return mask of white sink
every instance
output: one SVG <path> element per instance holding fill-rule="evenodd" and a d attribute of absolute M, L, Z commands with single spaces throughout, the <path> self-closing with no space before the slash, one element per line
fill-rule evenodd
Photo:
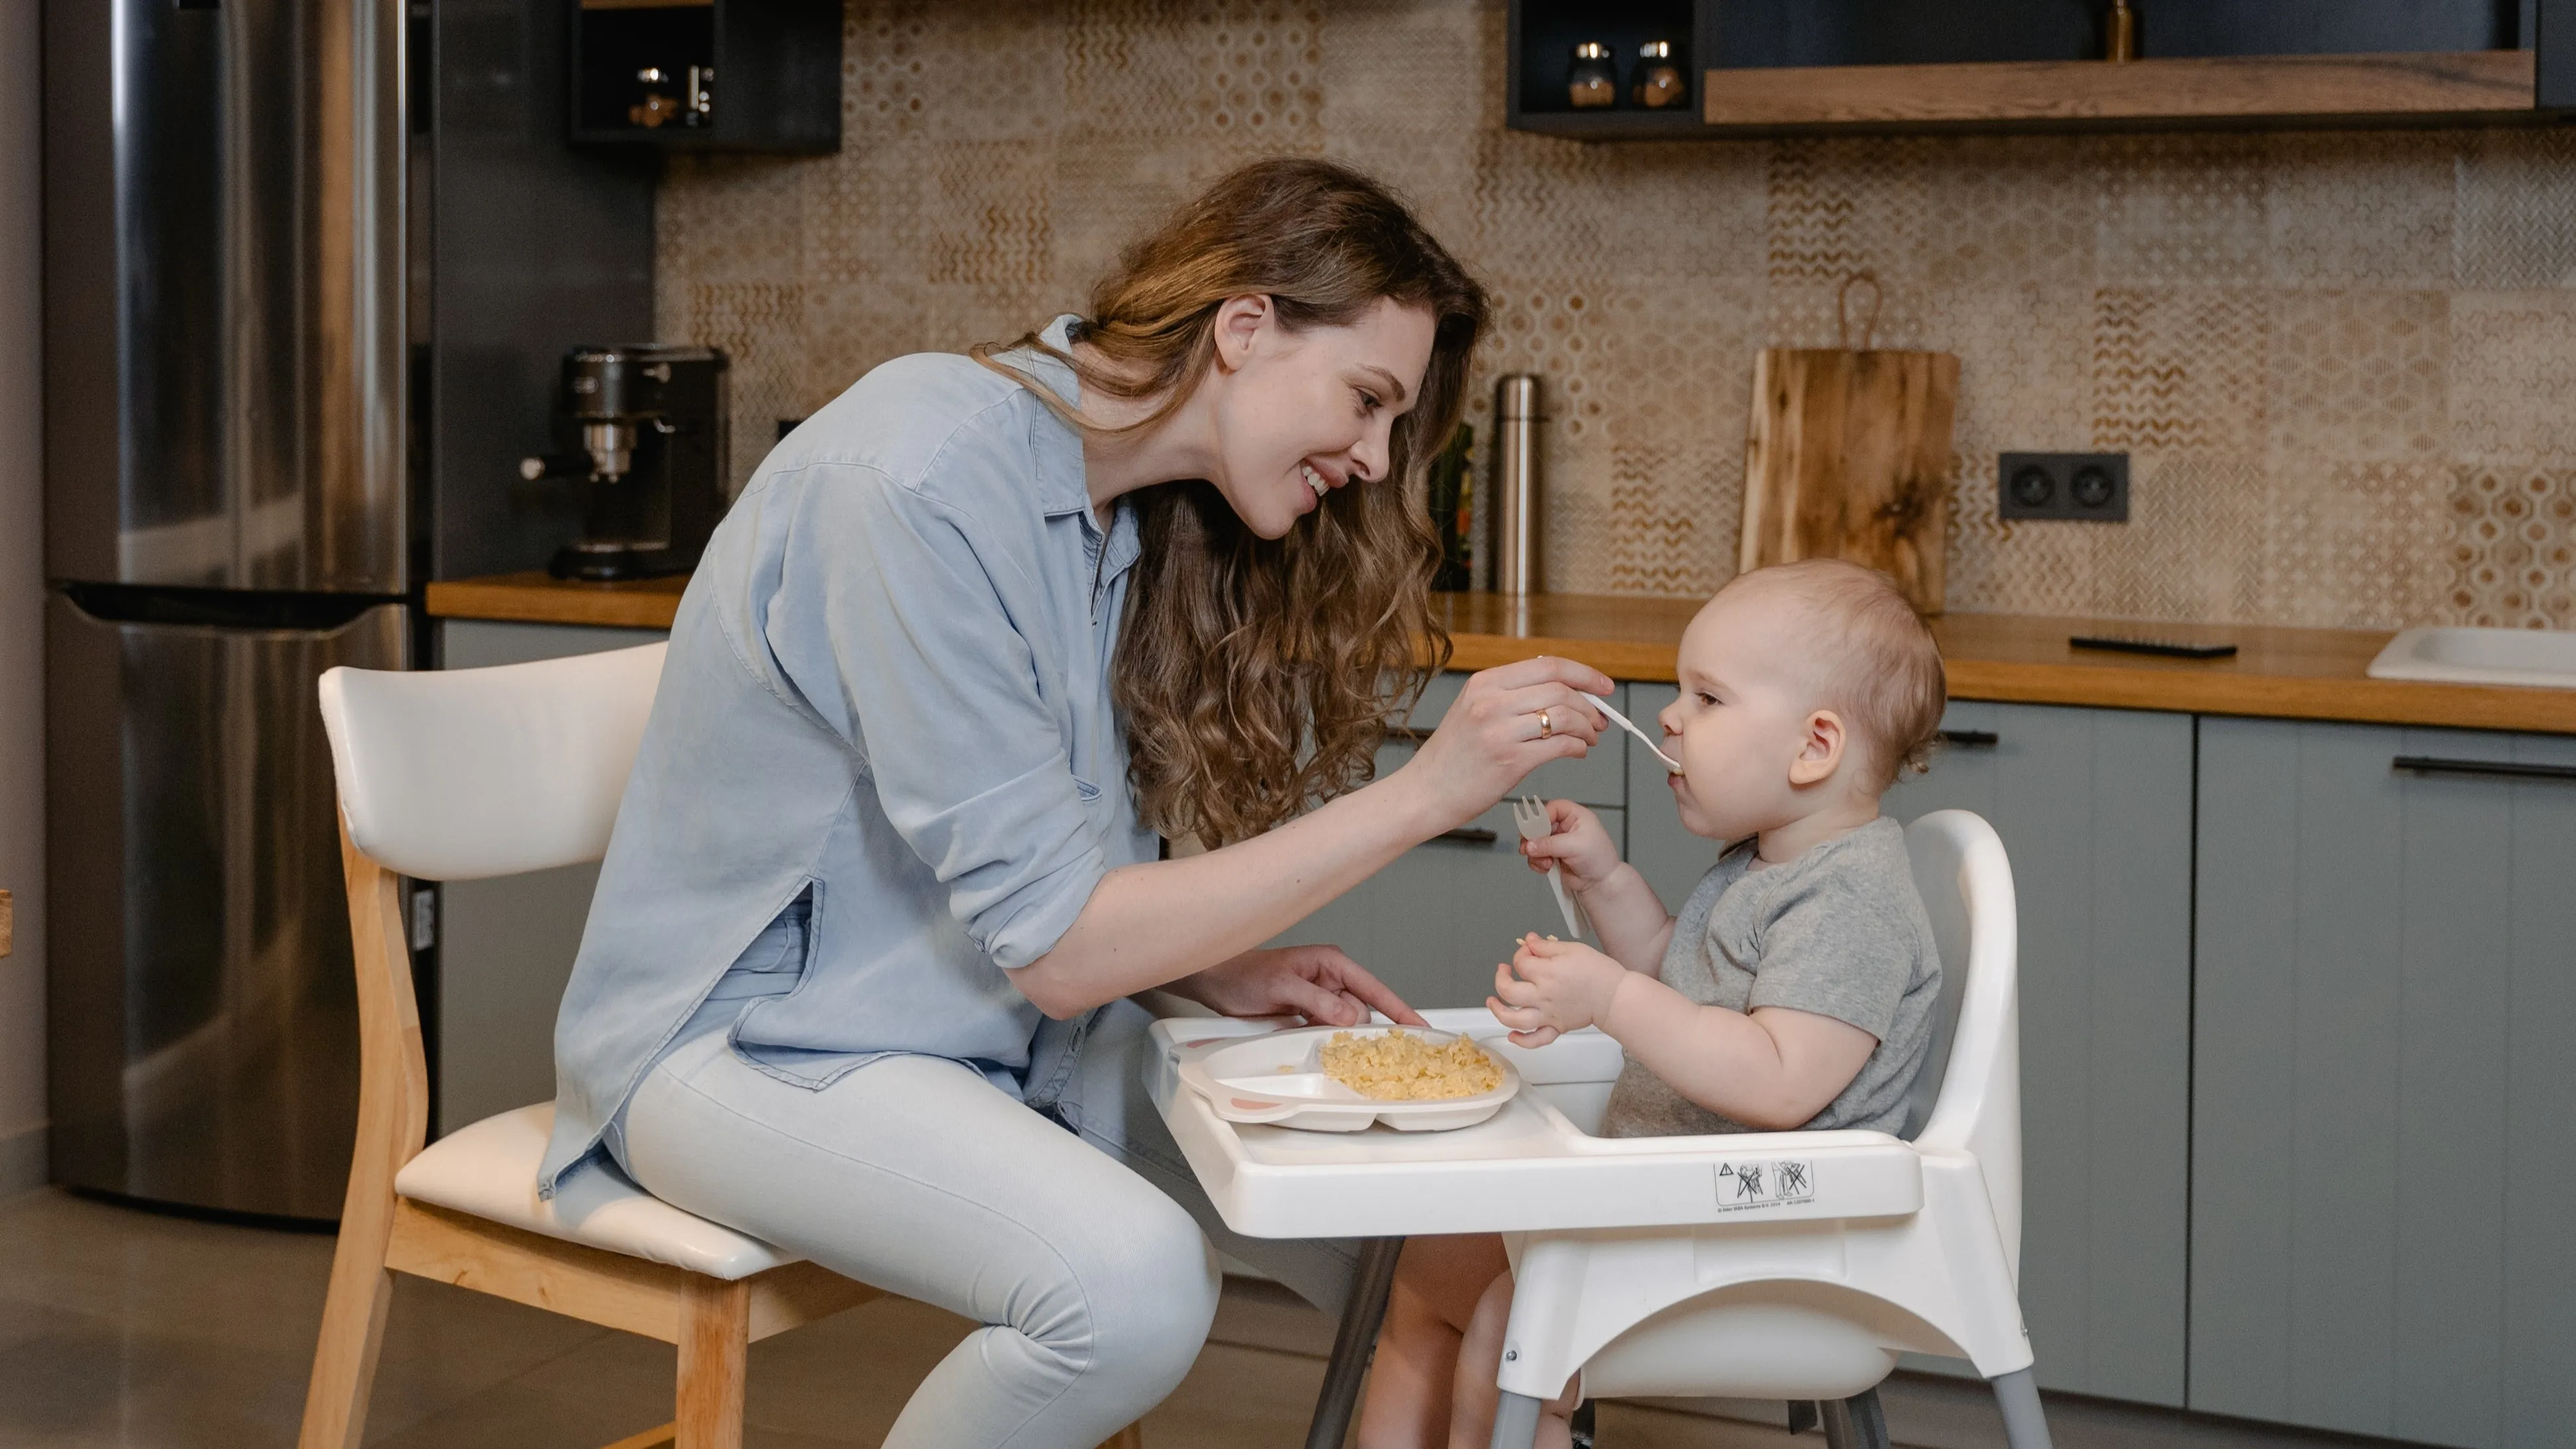
<path fill-rule="evenodd" d="M 2409 629 L 2396 635 L 2366 669 L 2369 677 L 2436 682 L 2576 688 L 2576 632 L 2487 627 L 2431 627 Z"/>

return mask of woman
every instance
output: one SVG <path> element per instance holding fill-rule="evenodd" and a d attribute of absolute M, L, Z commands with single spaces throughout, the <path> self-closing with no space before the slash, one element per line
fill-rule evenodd
<path fill-rule="evenodd" d="M 1358 790 L 1398 686 L 1417 684 L 1433 541 L 1405 492 L 1411 470 L 1454 425 L 1485 302 L 1478 287 L 1398 203 L 1364 177 L 1318 161 L 1272 161 L 1233 173 L 1126 254 L 1091 308 L 993 355 L 905 357 L 874 370 L 773 451 L 717 532 L 679 608 L 663 677 L 558 1022 L 559 1104 L 542 1186 L 607 1155 L 655 1195 L 860 1279 L 983 1321 L 916 1391 L 888 1444 L 1092 1446 L 1146 1411 L 1186 1373 L 1214 1312 L 1217 1275 L 1201 1228 L 1328 1308 L 1348 1285 L 1345 1245 L 1254 1243 L 1224 1235 L 1144 1094 L 1147 1014 L 1125 997 L 1159 986 L 1232 1014 L 1294 1013 L 1331 1025 L 1413 1013 L 1340 951 L 1256 947 L 1410 848 L 1485 811 L 1535 766 L 1584 752 L 1600 725 L 1574 694 L 1610 681 L 1560 660 L 1479 674 L 1408 766 Z M 1164 861 L 1156 833 L 1216 848 Z"/>

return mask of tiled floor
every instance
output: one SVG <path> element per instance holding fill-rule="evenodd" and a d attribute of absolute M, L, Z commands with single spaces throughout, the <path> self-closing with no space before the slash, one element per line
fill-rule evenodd
<path fill-rule="evenodd" d="M 168 1217 L 44 1190 L 0 1202 L 0 1445 L 8 1449 L 258 1449 L 292 1444 L 328 1268 L 329 1237 Z M 672 1349 L 459 1290 L 405 1277 L 394 1301 L 366 1442 L 392 1449 L 504 1445 L 517 1449 L 592 1449 L 669 1417 Z M 889 1299 L 760 1344 L 752 1350 L 748 1443 L 755 1449 L 877 1444 L 913 1385 L 967 1328 L 960 1318 Z M 1287 1449 L 1300 1444 L 1330 1336 L 1323 1317 L 1266 1285 L 1235 1280 L 1198 1368 L 1146 1422 L 1151 1449 Z M 2360 1442 L 2279 1435 L 2078 1401 L 2051 1402 L 2059 1449 L 2317 1449 Z M 1821 1438 L 1790 1439 L 1779 1429 L 1656 1408 L 1613 1404 L 1602 1408 L 1602 1449 L 1819 1449 Z M 1984 1449 L 2002 1442 L 1992 1410 L 1977 1390 L 1906 1377 L 1888 1387 L 1889 1419 L 1900 1440 L 1919 1449 Z"/>

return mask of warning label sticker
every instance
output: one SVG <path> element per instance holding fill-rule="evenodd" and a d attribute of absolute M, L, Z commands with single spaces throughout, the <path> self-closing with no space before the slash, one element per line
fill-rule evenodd
<path fill-rule="evenodd" d="M 1721 1210 L 1766 1208 L 1814 1201 L 1815 1177 L 1813 1160 L 1793 1159 L 1738 1160 L 1719 1163 L 1715 1169 L 1716 1206 Z"/>

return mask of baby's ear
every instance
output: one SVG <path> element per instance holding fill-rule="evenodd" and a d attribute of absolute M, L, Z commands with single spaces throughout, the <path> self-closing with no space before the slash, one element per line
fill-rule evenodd
<path fill-rule="evenodd" d="M 1800 752 L 1791 762 L 1789 778 L 1794 787 L 1816 784 L 1832 776 L 1844 755 L 1848 742 L 1847 731 L 1838 714 L 1830 710 L 1815 710 L 1806 717 Z"/>

